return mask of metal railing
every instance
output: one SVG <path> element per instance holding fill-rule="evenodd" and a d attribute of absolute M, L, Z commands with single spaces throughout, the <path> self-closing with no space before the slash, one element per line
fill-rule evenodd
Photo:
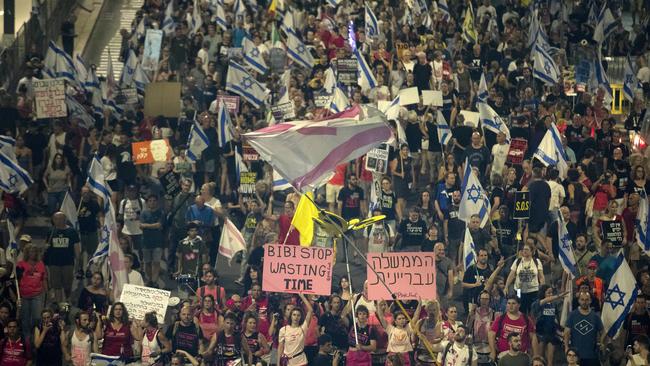
<path fill-rule="evenodd" d="M 9 91 L 13 91 L 18 81 L 24 74 L 26 66 L 26 56 L 31 53 L 38 54 L 44 58 L 47 47 L 49 41 L 57 39 L 60 33 L 61 24 L 68 18 L 74 9 L 76 0 L 50 0 L 42 2 L 39 10 L 39 14 L 33 14 L 28 21 L 23 24 L 16 33 L 13 43 L 1 51 L 0 56 L 0 85 Z"/>

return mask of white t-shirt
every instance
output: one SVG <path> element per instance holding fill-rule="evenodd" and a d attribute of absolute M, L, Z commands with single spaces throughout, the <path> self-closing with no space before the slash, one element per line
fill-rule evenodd
<path fill-rule="evenodd" d="M 144 286 L 144 283 L 142 275 L 137 271 L 135 270 L 131 270 L 127 277 L 127 283 L 139 286 Z"/>
<path fill-rule="evenodd" d="M 414 351 L 411 343 L 411 337 L 412 331 L 409 323 L 405 328 L 400 328 L 396 327 L 389 323 L 386 328 L 386 332 L 388 335 L 388 339 L 387 352 L 400 353 L 404 353 Z"/>
<path fill-rule="evenodd" d="M 122 229 L 122 233 L 128 235 L 142 235 L 142 230 L 140 227 L 140 216 L 145 207 L 145 202 L 142 198 L 132 199 L 124 198 L 120 203 L 119 214 L 124 216 L 124 225 Z"/>
<path fill-rule="evenodd" d="M 507 158 L 509 150 L 509 145 L 505 143 L 503 144 L 497 144 L 493 145 L 492 150 L 493 161 L 492 168 L 492 175 L 497 174 L 504 176 L 503 171 Z"/>
<path fill-rule="evenodd" d="M 455 342 L 449 349 L 446 354 L 445 359 L 443 365 L 443 357 L 444 351 L 438 353 L 437 359 L 438 365 L 449 366 L 471 366 L 469 363 L 469 347 L 464 344 L 460 345 Z M 477 360 L 478 356 L 475 350 L 472 348 L 472 361 Z M 442 341 L 441 343 L 443 350 L 446 349 L 449 343 L 448 341 Z"/>
<path fill-rule="evenodd" d="M 279 341 L 284 343 L 284 354 L 290 357 L 288 365 L 290 366 L 301 365 L 307 365 L 307 359 L 304 352 L 305 340 L 305 336 L 308 329 L 309 322 L 305 322 L 299 327 L 284 326 L 280 329 L 279 336 Z"/>
<path fill-rule="evenodd" d="M 511 271 L 515 271 L 515 280 L 514 287 L 521 290 L 522 293 L 527 293 L 536 292 L 539 290 L 538 271 L 543 270 L 542 263 L 539 259 L 532 258 L 526 261 L 522 258 L 518 258 L 511 266 Z"/>
<path fill-rule="evenodd" d="M 563 200 L 566 195 L 564 187 L 560 184 L 555 181 L 547 181 L 551 191 L 551 195 L 549 203 L 549 210 L 556 210 L 560 208 L 560 204 Z"/>

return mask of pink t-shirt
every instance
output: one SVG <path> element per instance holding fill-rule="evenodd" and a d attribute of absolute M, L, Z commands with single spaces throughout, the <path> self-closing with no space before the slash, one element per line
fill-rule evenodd
<path fill-rule="evenodd" d="M 512 332 L 519 333 L 521 336 L 521 352 L 527 352 L 531 345 L 530 338 L 530 334 L 535 332 L 535 322 L 529 318 L 527 322 L 524 314 L 520 313 L 519 319 L 513 320 L 505 314 L 495 318 L 491 326 L 491 331 L 496 332 L 497 342 L 497 353 L 503 352 L 509 349 L 507 338 L 508 334 Z M 500 318 L 505 316 L 504 320 L 503 320 L 500 333 L 498 333 L 499 329 L 499 325 L 501 322 Z"/>
<path fill-rule="evenodd" d="M 44 290 L 43 283 L 44 280 L 47 276 L 46 267 L 42 261 L 37 262 L 33 265 L 26 261 L 19 261 L 16 267 L 24 272 L 23 273 L 19 283 L 20 291 L 21 296 L 25 298 L 32 298 L 42 294 Z"/>

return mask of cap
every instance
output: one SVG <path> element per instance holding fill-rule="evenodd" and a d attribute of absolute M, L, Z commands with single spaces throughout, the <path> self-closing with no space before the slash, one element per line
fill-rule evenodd
<path fill-rule="evenodd" d="M 32 237 L 30 235 L 26 234 L 22 235 L 19 239 L 19 241 L 32 242 Z"/>
<path fill-rule="evenodd" d="M 596 260 L 592 260 L 588 263 L 587 268 L 590 269 L 594 269 L 598 268 L 598 262 Z"/>

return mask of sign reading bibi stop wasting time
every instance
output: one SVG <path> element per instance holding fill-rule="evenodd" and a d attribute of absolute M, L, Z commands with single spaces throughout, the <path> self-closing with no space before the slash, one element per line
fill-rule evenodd
<path fill-rule="evenodd" d="M 266 244 L 263 269 L 263 290 L 271 292 L 296 293 L 323 295 L 330 295 L 332 276 L 334 253 L 332 248 L 306 247 L 277 244 Z"/>

